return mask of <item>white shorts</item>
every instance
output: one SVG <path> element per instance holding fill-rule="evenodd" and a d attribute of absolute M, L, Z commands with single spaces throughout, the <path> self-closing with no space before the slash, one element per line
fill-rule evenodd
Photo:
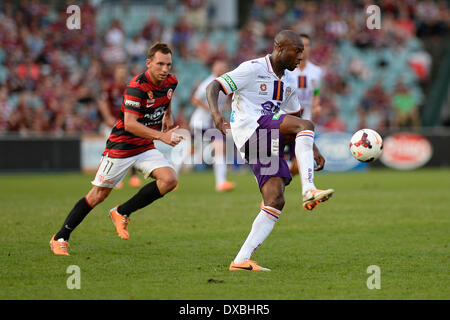
<path fill-rule="evenodd" d="M 126 175 L 131 167 L 134 167 L 143 173 L 145 179 L 149 178 L 153 170 L 163 167 L 168 167 L 173 168 L 167 157 L 162 154 L 158 149 L 151 149 L 139 154 L 131 157 L 123 158 L 111 158 L 107 156 L 103 156 L 100 162 L 95 178 L 91 183 L 96 186 L 102 187 L 113 188 L 119 185 Z"/>

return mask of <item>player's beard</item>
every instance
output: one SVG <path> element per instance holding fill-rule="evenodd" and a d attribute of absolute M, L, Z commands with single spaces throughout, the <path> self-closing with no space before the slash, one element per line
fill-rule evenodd
<path fill-rule="evenodd" d="M 288 64 L 284 69 L 286 69 L 290 71 L 292 71 L 296 69 L 297 65 L 298 64 L 292 63 Z"/>

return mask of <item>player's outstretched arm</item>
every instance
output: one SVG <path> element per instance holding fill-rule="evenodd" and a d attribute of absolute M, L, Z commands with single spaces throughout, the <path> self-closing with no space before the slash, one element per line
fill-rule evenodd
<path fill-rule="evenodd" d="M 125 130 L 137 136 L 150 139 L 159 140 L 169 145 L 174 146 L 178 144 L 183 138 L 182 136 L 174 132 L 176 130 L 180 127 L 177 126 L 167 131 L 163 132 L 149 128 L 142 124 L 137 121 L 138 115 L 129 112 L 125 112 L 124 116 L 124 120 Z"/>
<path fill-rule="evenodd" d="M 225 119 L 219 110 L 218 103 L 218 99 L 219 93 L 221 89 L 220 84 L 214 80 L 207 86 L 206 91 L 206 95 L 208 103 L 212 116 L 214 122 L 217 129 L 224 135 L 226 135 L 226 130 L 228 127 L 228 123 L 225 122 Z"/>

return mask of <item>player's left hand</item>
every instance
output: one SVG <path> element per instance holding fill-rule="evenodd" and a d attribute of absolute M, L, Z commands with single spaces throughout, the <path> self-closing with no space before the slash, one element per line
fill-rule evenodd
<path fill-rule="evenodd" d="M 169 114 L 166 112 L 163 117 L 162 122 L 162 132 L 165 132 L 169 130 L 173 127 L 174 123 L 173 118 L 171 113 Z"/>
<path fill-rule="evenodd" d="M 323 156 L 321 154 L 319 150 L 315 144 L 313 145 L 314 159 L 315 160 L 317 167 L 313 170 L 318 171 L 319 171 L 323 169 L 325 164 L 325 160 Z"/>

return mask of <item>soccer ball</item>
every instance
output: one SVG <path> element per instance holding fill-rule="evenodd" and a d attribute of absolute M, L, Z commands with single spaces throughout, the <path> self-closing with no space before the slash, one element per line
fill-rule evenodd
<path fill-rule="evenodd" d="M 378 159 L 381 155 L 383 147 L 383 142 L 381 137 L 376 131 L 369 129 L 361 129 L 354 134 L 351 139 L 350 146 L 350 150 L 354 158 L 362 162 L 372 162 Z"/>

